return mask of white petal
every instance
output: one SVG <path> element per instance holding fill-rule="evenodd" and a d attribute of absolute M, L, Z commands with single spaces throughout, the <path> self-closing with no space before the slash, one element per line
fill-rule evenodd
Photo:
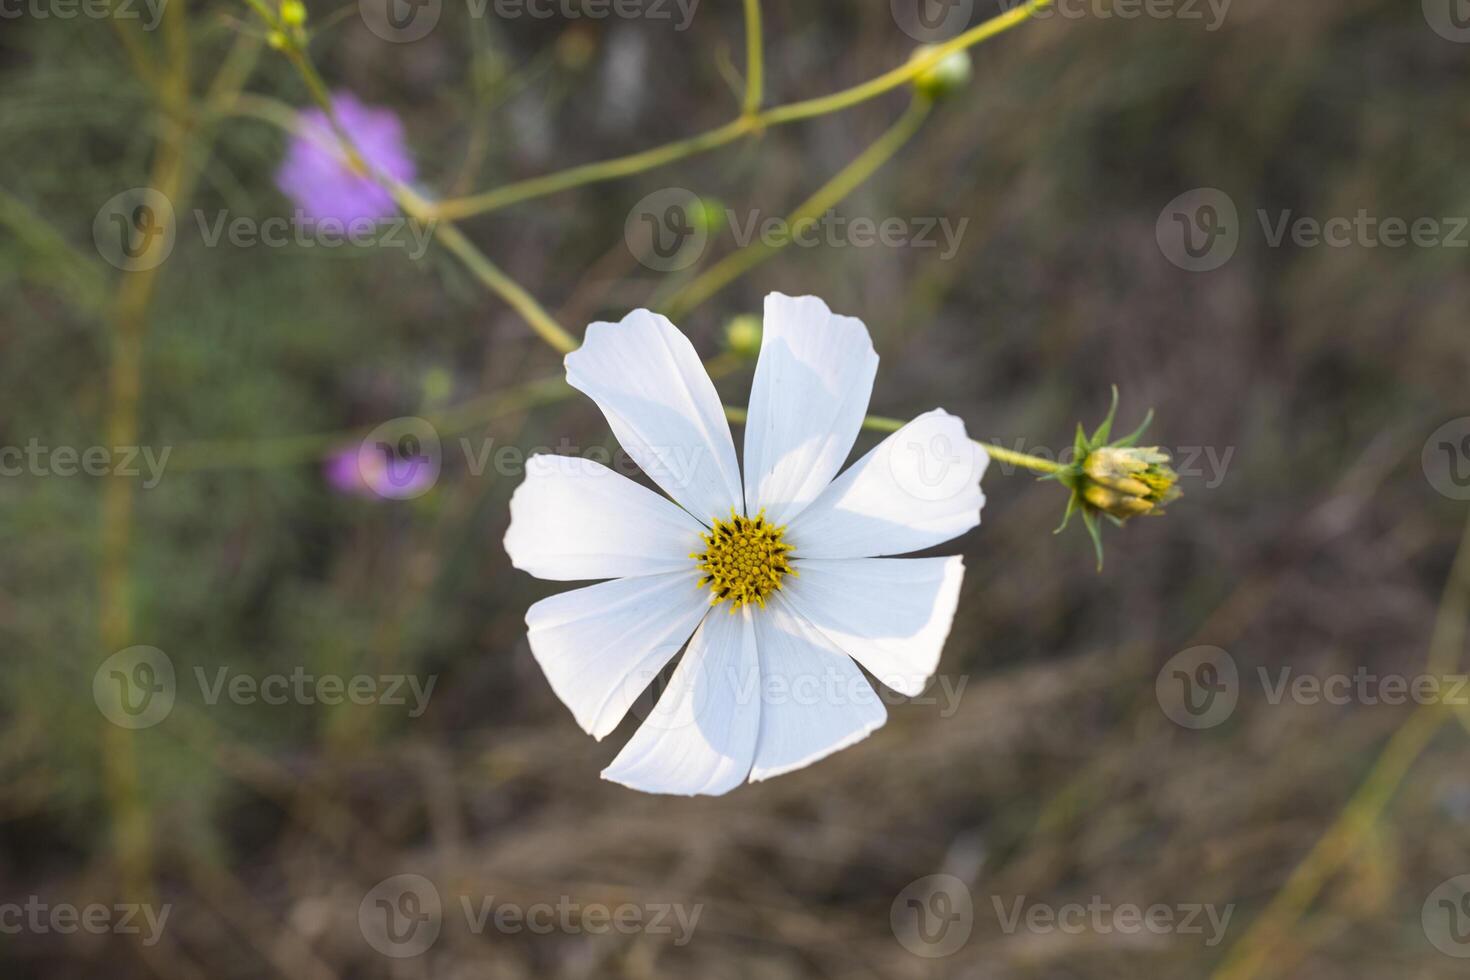
<path fill-rule="evenodd" d="M 542 579 L 579 580 L 615 578 L 694 570 L 691 553 L 702 549 L 700 524 L 673 503 L 597 462 L 580 458 L 538 454 L 527 461 L 525 478 L 510 501 L 511 522 L 503 542 L 514 566 Z"/>
<path fill-rule="evenodd" d="M 782 596 L 792 609 L 887 686 L 909 697 L 920 695 L 936 668 L 954 616 L 964 571 L 962 558 L 805 560 L 793 563 L 798 574 L 785 580 Z"/>
<path fill-rule="evenodd" d="M 709 592 L 698 587 L 698 578 L 691 570 L 675 573 L 609 581 L 549 597 L 531 606 L 526 615 L 530 648 L 556 694 L 568 706 L 581 727 L 599 740 L 615 729 L 629 708 L 690 637 L 709 608 Z"/>
<path fill-rule="evenodd" d="M 790 523 L 786 537 L 799 558 L 853 558 L 910 553 L 944 542 L 978 525 L 985 497 L 978 486 L 989 461 L 988 453 L 967 438 L 963 421 L 938 409 L 918 417 L 891 435 L 839 477 Z"/>
<path fill-rule="evenodd" d="M 823 301 L 811 296 L 795 298 L 772 292 L 765 300 L 762 346 L 753 381 L 744 441 L 745 491 L 748 513 L 754 515 L 763 507 L 774 524 L 785 525 L 829 484 L 850 453 L 868 406 L 878 359 L 863 321 L 833 314 Z"/>
<path fill-rule="evenodd" d="M 601 776 L 643 792 L 689 795 L 721 795 L 744 782 L 751 769 L 760 722 L 759 668 L 750 611 L 745 609 L 733 615 L 718 607 L 701 624 L 653 712 Z"/>
<path fill-rule="evenodd" d="M 863 739 L 886 722 L 887 712 L 879 697 L 853 661 L 778 597 L 754 616 L 762 686 L 760 732 L 750 781 L 758 781 L 799 769 Z"/>
<path fill-rule="evenodd" d="M 595 322 L 588 327 L 582 348 L 566 356 L 567 382 L 593 399 L 604 414 L 620 444 L 656 484 L 701 521 L 727 516 L 732 506 L 742 511 L 743 498 L 734 446 L 718 394 L 691 343 L 665 317 L 638 309 L 618 323 Z"/>

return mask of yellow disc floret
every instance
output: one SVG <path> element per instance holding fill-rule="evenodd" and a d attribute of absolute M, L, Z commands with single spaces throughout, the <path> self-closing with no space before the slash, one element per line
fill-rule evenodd
<path fill-rule="evenodd" d="M 784 526 L 776 526 L 765 519 L 763 510 L 753 519 L 737 514 L 732 507 L 730 519 L 714 518 L 711 532 L 702 535 L 706 546 L 704 551 L 691 554 L 701 575 L 700 587 L 708 586 L 713 593 L 712 606 L 729 599 L 732 612 L 752 602 L 764 608 L 766 597 L 780 589 L 784 576 L 797 574 L 788 561 L 793 546 L 783 542 Z"/>

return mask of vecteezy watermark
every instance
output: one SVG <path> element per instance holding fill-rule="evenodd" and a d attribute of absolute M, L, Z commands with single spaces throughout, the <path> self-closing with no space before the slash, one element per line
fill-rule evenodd
<path fill-rule="evenodd" d="M 703 663 L 686 662 L 680 664 L 687 675 L 681 683 L 664 679 L 663 667 L 638 667 L 623 679 L 621 701 L 638 720 L 659 730 L 671 731 L 698 724 L 709 705 L 746 707 L 757 704 L 763 709 L 781 706 L 863 708 L 905 705 L 936 708 L 940 719 L 952 718 L 958 710 L 970 679 L 968 675 L 937 674 L 925 676 L 891 673 L 873 675 L 880 683 L 875 687 L 854 666 L 828 666 L 812 671 L 765 672 L 733 666 L 711 674 Z M 919 692 L 911 695 L 899 692 L 906 690 Z"/>
<path fill-rule="evenodd" d="M 657 190 L 638 201 L 625 218 L 625 243 L 639 263 L 658 272 L 672 272 L 690 267 L 704 255 L 714 231 L 728 227 L 734 245 L 741 249 L 757 245 L 766 248 L 798 247 L 803 248 L 896 248 L 937 249 L 940 260 L 949 260 L 955 256 L 970 219 L 964 217 L 955 222 L 947 217 L 847 217 L 832 210 L 793 222 L 784 217 L 763 214 L 757 209 L 743 213 L 731 208 L 723 209 L 685 189 L 676 187 Z"/>
<path fill-rule="evenodd" d="M 411 260 L 420 260 L 426 252 L 438 222 L 424 222 L 402 215 L 384 218 L 311 218 L 298 208 L 289 216 L 271 216 L 262 219 L 223 211 L 193 210 L 193 225 L 206 249 L 226 245 L 238 248 L 364 249 L 369 248 L 403 249 Z M 122 271 L 142 271 L 155 268 L 168 259 L 177 244 L 180 226 L 172 202 L 162 193 L 147 186 L 126 190 L 105 201 L 93 220 L 93 243 L 104 260 Z"/>
<path fill-rule="evenodd" d="M 105 261 L 123 271 L 145 271 L 161 265 L 172 253 L 177 235 L 176 215 L 171 201 L 160 192 L 148 187 L 138 187 L 123 191 L 107 200 L 98 211 L 93 221 L 93 237 L 96 248 Z"/>
<path fill-rule="evenodd" d="M 1461 501 L 1470 500 L 1470 416 L 1463 416 L 1444 423 L 1431 434 L 1424 444 L 1421 456 L 1421 464 L 1427 480 L 1434 489 L 1447 498 Z"/>
<path fill-rule="evenodd" d="M 1232 0 L 1051 0 L 1051 2 L 1034 10 L 1030 17 L 1039 20 L 1109 20 L 1114 19 L 1130 21 L 1140 19 L 1181 21 L 1187 23 L 1200 23 L 1206 32 L 1214 32 L 1222 26 L 1228 14 Z M 1026 0 L 1001 0 L 1002 10 L 1012 10 L 1026 5 Z"/>
<path fill-rule="evenodd" d="M 930 502 L 948 501 L 976 486 L 987 463 L 987 456 L 975 443 L 962 437 L 962 432 L 948 416 L 932 413 L 914 420 L 903 428 L 886 450 L 890 474 L 897 486 L 919 501 Z"/>
<path fill-rule="evenodd" d="M 0 0 L 0 21 L 25 19 L 46 20 L 72 20 L 79 17 L 92 20 L 143 20 L 142 28 L 146 33 L 154 30 L 160 22 L 167 0 Z"/>
<path fill-rule="evenodd" d="M 1202 23 L 1207 31 L 1215 31 L 1222 25 L 1233 0 L 1051 0 L 1047 3 L 1034 3 L 1029 0 L 1000 0 L 1000 12 L 1005 13 L 1030 6 L 1030 16 L 1036 20 L 1057 19 L 1069 20 L 1098 19 L 1136 20 L 1142 18 Z M 950 40 L 974 24 L 975 0 L 890 0 L 890 9 L 895 22 L 906 35 L 923 43 L 930 44 Z"/>
<path fill-rule="evenodd" d="M 1458 958 L 1470 958 L 1470 874 L 1462 874 L 1443 882 L 1428 895 L 1421 909 L 1421 922 L 1425 936 L 1436 949 L 1448 956 Z"/>
<path fill-rule="evenodd" d="M 1169 719 L 1182 727 L 1192 729 L 1207 729 L 1221 724 L 1233 714 L 1240 694 L 1239 674 L 1235 661 L 1226 650 L 1212 646 L 1197 646 L 1178 653 L 1163 666 L 1156 677 L 1156 696 L 1162 710 Z"/>
<path fill-rule="evenodd" d="M 226 209 L 211 214 L 197 208 L 193 214 L 203 245 L 211 249 L 223 242 L 237 248 L 266 248 L 337 249 L 341 247 L 403 249 L 410 260 L 417 261 L 426 254 L 438 221 L 423 222 L 407 216 L 380 218 L 360 217 L 349 220 L 327 217 L 316 219 L 297 209 L 289 216 L 273 216 L 262 219 L 241 215 L 233 215 Z"/>
<path fill-rule="evenodd" d="M 1422 216 L 1411 218 L 1378 215 L 1361 208 L 1355 214 L 1324 217 L 1301 215 L 1289 209 L 1272 212 L 1263 208 L 1255 211 L 1265 245 L 1270 248 L 1389 248 L 1470 248 L 1470 216 Z M 1173 264 L 1188 271 L 1210 271 L 1220 268 L 1235 254 L 1243 232 L 1236 205 L 1227 193 L 1215 188 L 1200 188 L 1183 193 L 1165 205 L 1156 223 L 1156 238 L 1162 254 Z"/>
<path fill-rule="evenodd" d="M 442 469 L 442 445 L 436 428 L 427 420 L 416 417 L 401 417 L 379 424 L 360 443 L 354 456 L 359 478 L 374 493 L 388 499 L 412 499 L 427 493 L 437 482 Z"/>
<path fill-rule="evenodd" d="M 172 661 L 163 651 L 154 647 L 139 645 L 120 650 L 108 657 L 93 675 L 94 700 L 104 717 L 119 727 L 134 730 L 150 728 L 167 718 L 173 708 L 177 692 L 176 677 Z"/>
<path fill-rule="evenodd" d="M 972 894 L 965 882 L 950 874 L 934 874 L 912 881 L 895 897 L 890 907 L 890 925 L 895 937 L 902 946 L 914 955 L 926 958 L 940 958 L 948 956 L 962 948 L 972 934 L 974 923 L 974 906 Z"/>
<path fill-rule="evenodd" d="M 465 930 L 476 936 L 492 931 L 505 935 L 605 934 L 669 936 L 674 946 L 686 946 L 692 938 L 703 911 L 703 905 L 675 903 L 618 903 L 584 902 L 563 894 L 550 901 L 526 903 L 498 900 L 496 896 L 460 894 L 448 910 L 434 882 L 419 874 L 398 874 L 379 882 L 365 895 L 358 909 L 359 928 L 364 938 L 377 952 L 392 958 L 410 958 L 424 954 L 435 944 L 453 911 L 462 917 Z"/>
<path fill-rule="evenodd" d="M 1224 265 L 1234 254 L 1238 246 L 1240 235 L 1238 212 L 1232 199 L 1221 190 L 1206 187 L 1188 191 L 1171 200 L 1162 210 L 1156 223 L 1156 240 L 1163 255 L 1176 266 L 1192 272 L 1212 271 Z"/>
<path fill-rule="evenodd" d="M 23 933 L 68 935 L 83 932 L 95 935 L 111 934 L 141 936 L 142 945 L 152 947 L 158 943 L 172 910 L 172 904 L 157 906 L 145 903 L 90 904 L 50 903 L 32 894 L 25 902 L 0 902 L 0 935 L 18 935 Z"/>
<path fill-rule="evenodd" d="M 1024 895 L 1011 897 L 991 896 L 991 903 L 1002 932 L 1008 935 L 1021 931 L 1041 935 L 1060 933 L 1067 935 L 1136 935 L 1141 934 L 1199 936 L 1206 947 L 1214 947 L 1223 940 L 1234 912 L 1234 904 L 1219 906 L 1208 903 L 1153 904 L 1115 903 L 1094 895 L 1086 902 L 1072 902 L 1055 905 L 1031 901 Z"/>
<path fill-rule="evenodd" d="M 498 442 L 492 436 L 477 440 L 462 436 L 449 446 L 458 449 L 464 471 L 476 478 L 491 474 L 513 478 L 553 471 L 559 476 L 591 479 L 606 478 L 609 470 L 632 478 L 644 473 L 664 486 L 688 486 L 707 457 L 707 447 L 700 445 L 647 446 L 642 467 L 624 450 L 597 445 L 582 447 L 563 437 L 556 445 L 523 446 Z M 388 499 L 409 499 L 429 492 L 456 454 L 447 451 L 433 423 L 420 417 L 402 417 L 381 423 L 359 442 L 339 448 L 327 458 L 327 479 L 338 489 L 362 490 Z"/>
<path fill-rule="evenodd" d="M 683 32 L 690 27 L 701 0 L 467 0 L 468 15 L 480 20 L 489 15 L 501 20 L 605 20 L 610 18 L 670 22 L 676 32 Z M 383 40 L 395 43 L 409 43 L 426 37 L 439 22 L 443 9 L 443 0 L 358 0 L 359 14 L 370 31 Z"/>
<path fill-rule="evenodd" d="M 1181 480 L 1196 479 L 1203 480 L 1204 489 L 1216 489 L 1224 482 L 1236 451 L 1234 446 L 1223 447 L 1191 445 L 1183 445 L 1175 447 L 1160 447 L 1171 456 L 1171 466 Z M 1046 446 L 1031 446 L 1025 438 L 1012 439 L 1009 444 L 997 437 L 991 437 L 989 443 L 1065 465 L 1075 461 L 1075 446 L 1067 445 L 1058 451 Z M 1014 475 L 1020 469 L 1016 464 L 997 459 L 994 463 L 1005 476 Z"/>
<path fill-rule="evenodd" d="M 76 476 L 142 478 L 141 488 L 151 490 L 160 484 L 173 447 L 126 446 L 122 447 L 91 446 L 87 447 L 44 445 L 37 437 L 31 437 L 24 446 L 0 446 L 0 477 L 13 478 L 29 475 L 36 477 L 72 477 Z"/>
<path fill-rule="evenodd" d="M 237 705 L 298 706 L 371 706 L 404 709 L 409 718 L 419 718 L 426 711 L 437 681 L 437 675 L 420 676 L 404 674 L 361 675 L 316 674 L 299 665 L 287 672 L 247 673 L 224 665 L 210 670 L 196 665 L 192 671 L 202 706 L 213 707 L 224 701 Z M 172 712 L 180 692 L 174 663 L 161 649 L 137 645 L 112 654 L 93 675 L 93 698 L 103 716 L 119 727 L 135 730 L 149 728 L 163 722 Z"/>
<path fill-rule="evenodd" d="M 1287 702 L 1304 706 L 1338 706 L 1470 705 L 1470 674 L 1413 674 L 1378 673 L 1360 665 L 1350 672 L 1299 674 L 1289 665 L 1276 668 L 1258 667 L 1254 675 L 1267 704 L 1277 706 Z M 1242 692 L 1242 680 L 1233 656 L 1218 647 L 1201 646 L 1182 651 L 1166 663 L 1156 677 L 1156 693 L 1163 713 L 1182 728 L 1199 729 L 1214 728 L 1232 716 Z"/>
<path fill-rule="evenodd" d="M 1470 0 L 1422 0 L 1423 14 L 1430 27 L 1443 38 L 1457 43 L 1470 43 Z"/>

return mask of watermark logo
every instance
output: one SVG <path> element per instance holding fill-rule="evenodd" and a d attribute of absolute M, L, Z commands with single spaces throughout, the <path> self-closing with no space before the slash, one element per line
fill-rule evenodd
<path fill-rule="evenodd" d="M 599 902 L 582 902 L 564 894 L 555 900 L 525 904 L 498 900 L 495 895 L 458 894 L 447 907 L 434 884 L 419 874 L 398 874 L 378 883 L 364 898 L 358 910 L 359 930 L 371 947 L 386 956 L 400 960 L 421 955 L 436 943 L 445 926 L 462 917 L 462 928 L 477 937 L 491 931 L 505 935 L 604 934 L 671 936 L 673 945 L 681 947 L 690 943 L 703 911 L 703 904 L 657 903 L 607 905 Z"/>
<path fill-rule="evenodd" d="M 1453 42 L 1464 43 L 1470 42 L 1470 0 L 1422 0 L 1423 14 L 1430 27 L 1442 37 Z"/>
<path fill-rule="evenodd" d="M 26 475 L 45 478 L 56 477 L 68 478 L 80 475 L 99 477 L 142 478 L 141 485 L 144 490 L 155 489 L 162 480 L 173 447 L 129 446 L 50 446 L 33 437 L 23 446 L 0 446 L 0 477 L 13 478 Z"/>
<path fill-rule="evenodd" d="M 960 878 L 947 874 L 934 874 L 909 883 L 893 900 L 890 910 L 890 924 L 895 937 L 910 953 L 925 958 L 942 958 L 952 954 L 964 946 L 973 931 L 974 919 L 973 897 L 967 885 Z"/>
<path fill-rule="evenodd" d="M 981 450 L 971 441 L 957 437 L 957 428 L 951 418 L 937 413 L 914 419 L 896 434 L 888 452 L 888 463 L 892 477 L 899 487 L 917 500 L 932 502 L 950 500 L 976 485 L 982 465 Z"/>
<path fill-rule="evenodd" d="M 1436 949 L 1448 956 L 1458 958 L 1470 958 L 1470 874 L 1463 874 L 1445 881 L 1432 891 L 1426 899 L 1421 910 L 1421 922 L 1425 935 Z"/>
<path fill-rule="evenodd" d="M 372 33 L 381 39 L 393 43 L 410 43 L 421 39 L 429 34 L 437 24 L 442 14 L 443 0 L 358 0 L 359 13 L 364 23 Z"/>
<path fill-rule="evenodd" d="M 80 932 L 96 935 L 108 934 L 141 936 L 142 946 L 151 947 L 158 943 L 172 911 L 172 904 L 157 906 L 149 904 L 119 903 L 114 905 L 95 903 L 79 906 L 69 903 L 50 903 L 32 894 L 24 903 L 12 902 L 0 903 L 0 935 L 17 935 L 22 933 L 71 935 Z"/>
<path fill-rule="evenodd" d="M 1351 215 L 1341 214 L 1322 217 L 1300 214 L 1289 208 L 1273 212 L 1260 207 L 1254 211 L 1263 244 L 1270 249 L 1292 248 L 1371 249 L 1385 248 L 1470 249 L 1470 216 L 1429 216 L 1407 217 L 1375 214 L 1363 207 Z M 1156 224 L 1156 236 L 1161 251 L 1170 262 L 1187 271 L 1204 272 L 1220 268 L 1234 256 L 1244 230 L 1235 203 L 1227 194 L 1215 188 L 1199 188 L 1178 196 L 1163 209 Z"/>
<path fill-rule="evenodd" d="M 107 658 L 94 674 L 93 683 L 94 700 L 104 717 L 121 728 L 139 730 L 153 727 L 168 717 L 174 706 L 177 690 L 175 671 L 171 660 L 163 651 L 151 646 L 133 646 L 117 652 Z"/>
<path fill-rule="evenodd" d="M 1240 236 L 1238 210 L 1229 195 L 1219 189 L 1206 187 L 1188 191 L 1171 200 L 1160 213 L 1156 223 L 1156 240 L 1163 255 L 1177 267 L 1193 272 L 1209 271 L 1220 268 L 1235 254 Z"/>
<path fill-rule="evenodd" d="M 1416 674 L 1378 673 L 1361 664 L 1351 672 L 1337 671 L 1323 674 L 1297 673 L 1291 665 L 1274 668 L 1258 665 L 1252 677 L 1266 703 L 1274 707 L 1287 703 L 1300 706 L 1391 706 L 1420 705 L 1470 706 L 1470 674 Z M 1200 646 L 1184 651 L 1169 660 L 1156 678 L 1156 693 L 1163 712 L 1175 723 L 1190 729 L 1214 728 L 1232 716 L 1245 684 L 1231 655 L 1218 647 Z"/>
<path fill-rule="evenodd" d="M 632 20 L 669 21 L 676 32 L 683 32 L 692 25 L 700 0 L 468 0 L 466 7 L 469 18 L 483 19 L 491 15 L 502 21 L 526 19 L 540 21 L 559 19 L 568 21 L 617 19 Z M 393 43 L 409 43 L 422 39 L 436 27 L 442 14 L 442 0 L 359 0 L 359 14 L 370 31 L 381 39 Z"/>
<path fill-rule="evenodd" d="M 1171 20 L 1202 23 L 1206 32 L 1214 32 L 1222 26 L 1228 14 L 1232 0 L 1056 0 L 1033 10 L 1029 16 L 1037 20 L 1057 19 L 1075 21 L 1087 19 L 1102 20 L 1118 19 L 1128 21 L 1144 18 L 1155 20 Z M 1001 9 L 1008 11 L 1024 6 L 1029 0 L 1002 0 Z"/>
<path fill-rule="evenodd" d="M 0 20 L 16 20 L 24 18 L 39 20 L 71 20 L 81 17 L 91 20 L 138 20 L 146 18 L 141 26 L 143 31 L 150 32 L 158 27 L 167 0 L 112 0 L 0 0 Z"/>
<path fill-rule="evenodd" d="M 890 0 L 891 13 L 898 27 L 911 38 L 922 43 L 935 43 L 951 39 L 963 31 L 970 23 L 974 10 L 974 0 Z"/>
<path fill-rule="evenodd" d="M 1209 729 L 1223 723 L 1233 714 L 1240 695 L 1240 680 L 1236 662 L 1226 650 L 1212 646 L 1197 646 L 1180 652 L 1170 659 L 1159 672 L 1156 679 L 1156 697 L 1165 715 L 1178 726 L 1193 730 Z"/>
<path fill-rule="evenodd" d="M 104 260 L 120 270 L 132 272 L 152 269 L 162 264 L 173 251 L 177 234 L 176 216 L 171 201 L 162 193 L 147 187 L 136 187 L 119 193 L 104 203 L 95 216 L 93 224 L 94 244 Z"/>
<path fill-rule="evenodd" d="M 336 249 L 348 246 L 358 249 L 376 248 L 402 249 L 410 260 L 418 261 L 426 254 L 438 221 L 423 222 L 411 217 L 399 216 L 382 218 L 363 216 L 347 219 L 332 217 L 312 218 L 298 207 L 289 217 L 278 215 L 260 219 L 223 210 L 211 214 L 196 208 L 192 214 L 204 247 L 215 248 L 223 241 L 236 248 L 265 248 Z"/>
<path fill-rule="evenodd" d="M 641 198 L 625 219 L 625 241 L 631 253 L 645 267 L 665 273 L 687 269 L 703 256 L 714 232 L 728 227 L 733 246 L 742 250 L 756 245 L 765 249 L 800 248 L 875 248 L 935 250 L 940 261 L 952 260 L 957 253 L 970 219 L 953 220 L 946 216 L 846 216 L 833 209 L 792 221 L 785 216 L 763 214 L 758 208 L 743 212 L 720 206 L 683 188 L 666 188 Z"/>
<path fill-rule="evenodd" d="M 363 483 L 380 496 L 398 500 L 415 498 L 426 493 L 436 485 L 442 468 L 442 445 L 437 431 L 431 423 L 419 417 L 402 417 L 381 423 L 361 441 L 357 454 L 357 469 Z"/>
<path fill-rule="evenodd" d="M 426 952 L 438 939 L 443 923 L 443 908 L 439 892 L 431 881 L 418 874 L 399 874 L 383 880 L 367 893 L 359 906 L 358 915 L 359 928 L 366 941 L 378 952 L 392 958 L 413 958 Z"/>
<path fill-rule="evenodd" d="M 298 665 L 288 673 L 247 674 L 223 665 L 211 671 L 197 665 L 192 672 L 202 706 L 213 707 L 224 701 L 237 705 L 374 706 L 404 709 L 410 719 L 424 715 L 437 682 L 437 674 L 424 677 L 402 674 L 366 675 L 315 674 Z M 155 726 L 169 717 L 181 692 L 173 662 L 162 650 L 149 646 L 134 646 L 113 654 L 98 668 L 93 679 L 94 700 L 104 717 L 121 727 L 135 730 Z"/>
<path fill-rule="evenodd" d="M 704 202 L 692 192 L 682 188 L 672 187 L 653 192 L 638 201 L 625 219 L 625 241 L 631 253 L 645 266 L 656 271 L 671 272 L 685 269 L 699 260 L 708 244 L 709 231 Z"/>
<path fill-rule="evenodd" d="M 1002 932 L 1010 936 L 1021 930 L 1038 935 L 1061 933 L 1067 935 L 1138 935 L 1146 932 L 1155 935 L 1201 936 L 1206 947 L 1214 947 L 1223 940 L 1234 911 L 1233 903 L 1222 907 L 1211 904 L 1196 903 L 1139 905 L 1132 903 L 1114 903 L 1093 895 L 1087 903 L 1073 902 L 1057 905 L 1030 901 L 1022 894 L 1009 903 L 998 896 L 992 896 L 992 904 Z"/>
<path fill-rule="evenodd" d="M 1421 462 L 1426 479 L 1435 490 L 1447 498 L 1461 501 L 1470 500 L 1470 415 L 1446 422 L 1432 433 L 1423 446 Z"/>

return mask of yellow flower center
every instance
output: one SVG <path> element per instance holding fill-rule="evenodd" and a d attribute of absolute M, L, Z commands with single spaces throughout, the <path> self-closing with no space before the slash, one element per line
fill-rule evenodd
<path fill-rule="evenodd" d="M 714 518 L 711 532 L 701 535 L 706 545 L 704 552 L 691 553 L 701 574 L 700 587 L 708 586 L 713 594 L 711 606 L 729 599 L 732 612 L 751 603 L 764 607 L 767 596 L 780 589 L 784 576 L 798 574 L 788 563 L 792 546 L 783 542 L 784 526 L 777 526 L 765 520 L 763 509 L 754 519 L 739 515 L 732 509 L 729 521 Z"/>

